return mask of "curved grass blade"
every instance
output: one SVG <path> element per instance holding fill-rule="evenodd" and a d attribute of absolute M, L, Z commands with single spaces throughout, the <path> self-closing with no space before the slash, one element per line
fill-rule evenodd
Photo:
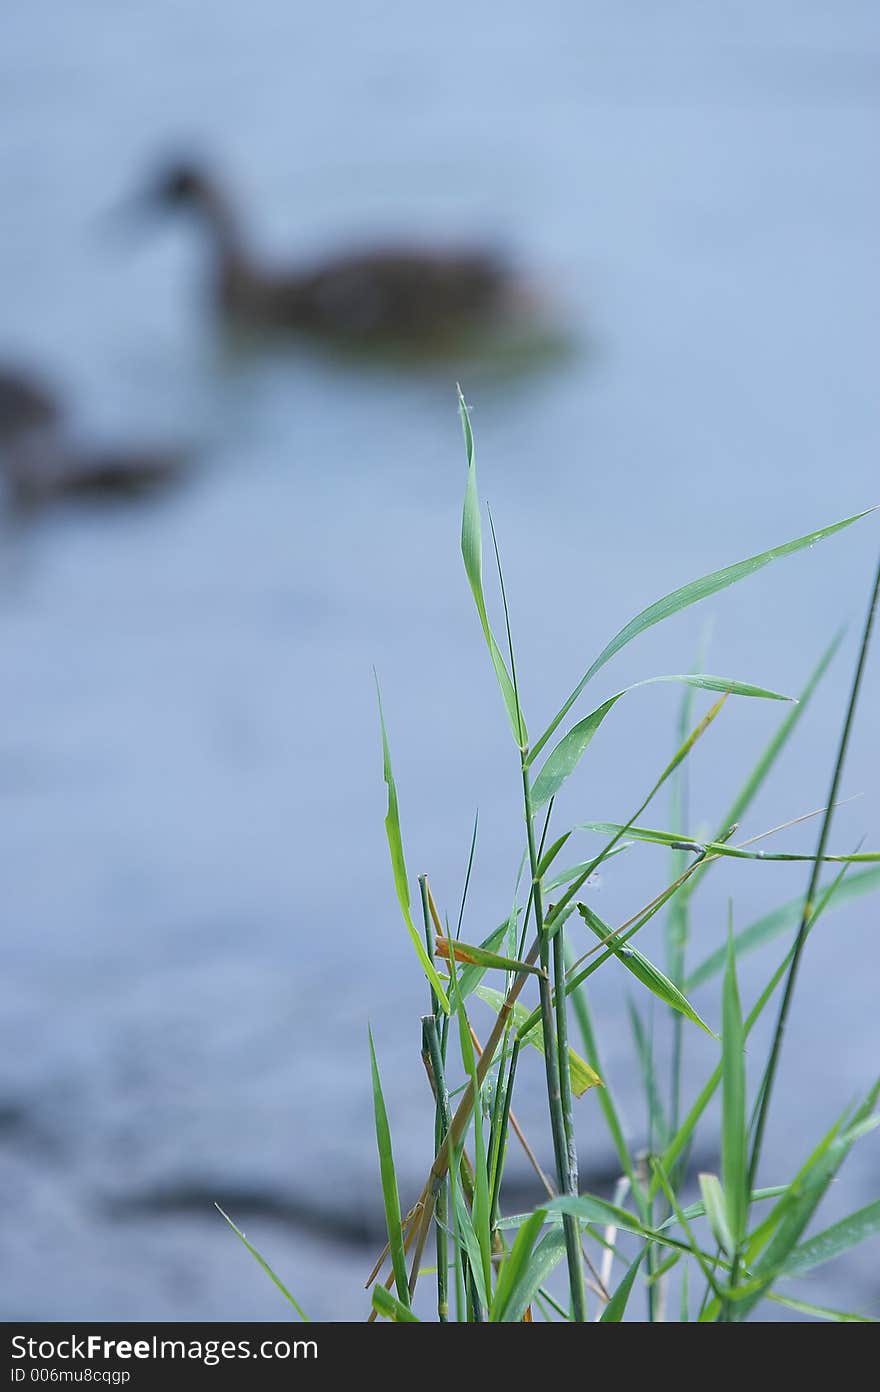
<path fill-rule="evenodd" d="M 601 921 L 587 905 L 578 903 L 578 911 L 591 930 L 599 939 L 643 985 L 663 1002 L 696 1024 L 713 1038 L 718 1037 L 697 1013 L 683 994 L 658 968 L 636 949 L 620 945 L 604 931 Z"/>
<path fill-rule="evenodd" d="M 372 1297 L 372 1308 L 376 1313 L 396 1322 L 421 1322 L 408 1306 L 404 1304 L 382 1285 L 378 1284 L 373 1288 Z"/>
<path fill-rule="evenodd" d="M 593 1087 L 603 1087 L 602 1080 L 598 1073 L 569 1046 L 568 1052 L 572 1091 L 578 1097 Z M 498 1013 L 504 1004 L 505 998 L 503 993 L 484 986 L 479 986 L 476 991 L 477 996 Z M 520 1039 L 520 1043 L 530 1045 L 543 1054 L 543 1036 L 540 1017 Z M 511 1012 L 513 1028 L 517 1029 L 526 1023 L 529 1017 L 528 1008 L 516 1001 Z"/>
<path fill-rule="evenodd" d="M 797 926 L 803 910 L 803 896 L 801 895 L 759 919 L 735 935 L 734 942 L 737 958 L 782 935 L 789 929 Z M 827 907 L 836 908 L 853 899 L 880 889 L 880 867 L 852 874 L 825 887 L 819 894 L 831 891 Z M 723 946 L 707 956 L 686 979 L 685 990 L 690 991 L 703 984 L 724 968 L 727 957 L 727 947 Z"/>
<path fill-rule="evenodd" d="M 219 1205 L 215 1203 L 216 1208 L 231 1229 L 281 1293 L 294 1309 L 301 1320 L 307 1323 L 311 1321 L 294 1297 L 259 1252 L 249 1241 L 245 1235 L 235 1224 Z"/>
<path fill-rule="evenodd" d="M 846 528 L 869 514 L 874 509 L 868 509 L 831 525 L 702 577 L 668 594 L 639 613 L 612 638 L 583 676 L 533 748 L 532 758 L 545 746 L 589 682 L 616 653 L 647 629 L 683 610 L 755 573 L 771 562 L 802 550 Z"/>
<path fill-rule="evenodd" d="M 855 1212 L 797 1246 L 782 1266 L 781 1274 L 787 1276 L 799 1276 L 829 1261 L 863 1241 L 880 1233 L 880 1199 Z"/>
<path fill-rule="evenodd" d="M 410 1302 L 399 1198 L 389 1125 L 375 1052 L 372 1031 L 368 1029 L 371 1066 L 376 1136 L 389 1245 L 398 1297 L 401 1303 L 408 1307 Z"/>
<path fill-rule="evenodd" d="M 387 807 L 385 826 L 392 866 L 396 892 L 406 927 L 422 966 L 445 1012 L 449 1015 L 450 1009 L 449 1002 L 439 976 L 414 925 L 411 914 L 411 901 L 400 827 L 398 795 L 394 778 L 381 698 L 377 679 L 377 693 L 379 708 L 383 753 L 383 774 L 387 789 Z"/>
<path fill-rule="evenodd" d="M 621 1322 L 640 1266 L 645 1254 L 646 1249 L 644 1247 L 632 1263 L 608 1302 L 600 1317 L 600 1322 Z"/>
<path fill-rule="evenodd" d="M 534 782 L 532 790 L 533 806 L 538 808 L 554 796 L 579 762 L 605 718 L 622 697 L 639 688 L 660 683 L 682 683 L 693 687 L 747 697 L 789 702 L 792 698 L 755 685 L 703 674 L 685 674 L 656 677 L 637 682 L 613 695 L 587 716 L 572 727 L 550 754 Z"/>
<path fill-rule="evenodd" d="M 482 539 L 479 502 L 476 481 L 474 442 L 467 405 L 459 386 L 458 391 L 459 409 L 467 453 L 468 473 L 462 519 L 461 548 L 465 569 L 510 723 L 517 746 L 523 750 L 527 745 L 528 736 L 512 680 L 489 623 L 482 582 Z"/>

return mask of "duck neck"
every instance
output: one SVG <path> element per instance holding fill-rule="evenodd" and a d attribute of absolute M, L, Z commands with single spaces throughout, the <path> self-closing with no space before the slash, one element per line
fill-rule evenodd
<path fill-rule="evenodd" d="M 249 268 L 249 258 L 239 218 L 228 195 L 222 189 L 207 180 L 199 192 L 198 210 L 210 236 L 219 274 L 223 277 L 245 273 Z"/>

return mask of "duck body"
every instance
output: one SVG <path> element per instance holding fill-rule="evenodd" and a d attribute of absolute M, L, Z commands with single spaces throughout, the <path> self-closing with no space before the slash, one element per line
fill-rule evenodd
<path fill-rule="evenodd" d="M 426 249 L 389 248 L 339 256 L 298 273 L 261 272 L 235 261 L 222 265 L 218 290 L 222 309 L 229 319 L 243 326 L 290 331 L 360 344 L 400 341 L 426 345 L 475 330 L 501 314 L 508 304 L 510 286 L 504 268 L 490 255 L 474 251 L 454 252 Z"/>
<path fill-rule="evenodd" d="M 345 252 L 300 268 L 277 269 L 260 265 L 249 252 L 237 214 L 224 190 L 198 166 L 182 165 L 169 170 L 146 197 L 151 206 L 184 208 L 195 214 L 208 235 L 214 259 L 214 298 L 221 313 L 231 324 L 253 330 L 284 331 L 361 346 L 391 344 L 429 347 L 446 343 L 504 321 L 525 303 L 524 288 L 510 267 L 492 250 L 479 247 L 446 247 L 415 244 L 390 245 Z"/>
<path fill-rule="evenodd" d="M 92 448 L 72 438 L 66 424 L 64 406 L 50 387 L 23 372 L 0 368 L 0 466 L 14 504 L 27 508 L 64 498 L 109 499 L 141 496 L 165 487 L 180 475 L 186 461 L 180 453 L 147 448 Z"/>

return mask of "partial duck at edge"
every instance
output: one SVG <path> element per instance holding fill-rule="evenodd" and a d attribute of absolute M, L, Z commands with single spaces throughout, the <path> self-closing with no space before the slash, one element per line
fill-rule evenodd
<path fill-rule="evenodd" d="M 186 462 L 182 453 L 148 447 L 91 447 L 78 441 L 69 429 L 64 408 L 53 388 L 20 367 L 0 364 L 0 468 L 14 503 L 26 508 L 63 498 L 105 499 L 138 497 L 167 486 L 179 477 Z"/>

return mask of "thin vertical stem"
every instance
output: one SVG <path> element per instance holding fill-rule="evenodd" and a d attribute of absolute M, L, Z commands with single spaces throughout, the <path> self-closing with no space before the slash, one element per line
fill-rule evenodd
<path fill-rule="evenodd" d="M 432 1015 L 423 1019 L 423 1045 L 428 1055 L 434 1082 L 436 1102 L 435 1119 L 435 1145 L 439 1146 L 448 1131 L 450 1118 L 448 1097 L 436 1018 Z M 448 1322 L 448 1295 L 447 1182 L 445 1176 L 437 1189 L 435 1202 L 438 1309 L 439 1322 Z"/>
<path fill-rule="evenodd" d="M 570 1111 L 570 1078 L 568 1121 L 564 1110 L 557 1030 L 554 1023 L 553 991 L 551 985 L 550 939 L 545 929 L 542 892 L 528 762 L 528 747 L 519 694 L 509 612 L 496 533 L 490 511 L 489 517 L 504 612 L 512 682 L 516 704 L 518 736 L 533 906 L 543 975 L 538 980 L 543 1031 L 546 1079 L 558 1185 L 562 1193 L 577 1195 L 577 1167 Z M 572 1317 L 575 1322 L 586 1322 L 586 1305 L 579 1220 L 571 1214 L 564 1214 L 563 1222 L 572 1306 Z M 561 924 L 556 935 L 559 947 L 557 960 L 559 993 L 561 1004 L 563 1038 L 567 1037 L 565 988 L 564 933 Z M 568 1075 L 567 1048 L 563 1062 Z"/>
<path fill-rule="evenodd" d="M 880 563 L 878 565 L 865 622 L 845 718 L 842 729 L 828 797 L 808 886 L 770 1053 L 760 1089 L 760 1100 L 749 1168 L 748 1189 L 750 1194 L 756 1180 L 772 1093 L 777 1073 L 782 1044 L 801 959 L 808 932 L 831 825 L 865 666 L 871 634 L 880 596 Z"/>
<path fill-rule="evenodd" d="M 572 1189 L 569 1162 L 569 1141 L 563 1107 L 552 990 L 550 979 L 550 941 L 544 925 L 543 899 L 539 875 L 529 774 L 524 756 L 522 763 L 522 777 L 536 929 L 538 934 L 540 960 L 544 973 L 539 979 L 540 1009 L 543 1028 L 545 1067 L 549 1109 L 559 1192 L 576 1195 L 577 1188 Z M 579 1224 L 575 1215 L 564 1214 L 563 1222 L 572 1304 L 572 1317 L 575 1322 L 586 1322 L 586 1306 Z M 562 965 L 559 996 L 565 1007 L 564 958 Z M 562 946 L 565 939 L 561 926 L 554 939 Z"/>

